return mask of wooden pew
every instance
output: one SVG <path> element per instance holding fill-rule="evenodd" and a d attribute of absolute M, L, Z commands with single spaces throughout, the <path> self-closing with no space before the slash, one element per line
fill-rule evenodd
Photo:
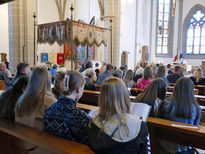
<path fill-rule="evenodd" d="M 82 96 L 78 102 L 81 103 L 91 105 L 98 106 L 98 100 L 100 93 L 99 91 L 84 90 L 84 92 Z M 135 96 L 130 96 L 130 100 L 133 101 L 135 100 Z"/>
<path fill-rule="evenodd" d="M 190 126 L 193 127 L 193 125 L 183 124 L 185 123 L 180 123 L 162 119 L 149 117 L 148 116 L 147 125 L 149 129 L 150 136 L 151 150 L 152 154 L 157 154 L 158 152 L 158 143 L 159 139 L 162 139 L 180 144 L 193 146 L 197 148 L 204 149 L 205 149 L 205 126 L 201 126 L 200 124 L 197 129 L 191 128 L 187 128 L 172 126 L 172 124 L 182 125 L 186 126 Z M 89 110 L 93 109 L 95 110 L 99 110 L 99 107 L 77 103 L 77 107 L 78 107 L 82 109 Z"/>
<path fill-rule="evenodd" d="M 6 84 L 4 80 L 0 80 L 0 90 L 6 90 Z"/>
<path fill-rule="evenodd" d="M 198 129 L 190 128 L 176 127 L 171 125 L 173 124 L 189 126 L 194 126 L 181 123 L 165 120 L 164 119 L 152 118 L 149 117 L 147 123 L 147 127 L 148 125 L 150 135 L 151 151 L 152 154 L 157 154 L 158 152 L 158 143 L 159 139 L 163 139 L 169 141 L 184 145 L 187 145 L 202 149 L 205 149 L 205 126 L 198 126 Z"/>
<path fill-rule="evenodd" d="M 100 91 L 101 85 L 95 84 L 96 90 L 96 91 Z"/>
<path fill-rule="evenodd" d="M 173 92 L 174 88 L 173 86 L 167 86 L 167 91 L 172 92 Z M 198 89 L 194 89 L 195 95 L 198 95 L 199 91 Z"/>
<path fill-rule="evenodd" d="M 72 141 L 48 134 L 40 130 L 20 124 L 0 119 L 0 153 L 5 154 L 15 154 L 13 153 L 23 154 L 27 153 L 32 154 L 37 154 L 35 153 L 42 154 L 62 154 L 67 153 L 76 154 L 81 153 L 90 154 L 94 153 L 88 146 Z"/>
<path fill-rule="evenodd" d="M 131 87 L 130 92 L 133 96 L 137 96 L 139 93 L 143 91 L 143 89 L 133 88 L 132 89 Z"/>

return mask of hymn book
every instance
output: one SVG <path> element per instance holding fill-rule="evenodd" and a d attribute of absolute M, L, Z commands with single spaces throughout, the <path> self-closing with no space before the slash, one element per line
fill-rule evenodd
<path fill-rule="evenodd" d="M 130 114 L 133 114 L 138 116 L 140 120 L 141 118 L 142 120 L 142 121 L 146 122 L 148 117 L 151 110 L 151 106 L 148 105 L 144 103 L 138 103 L 140 102 L 135 103 L 131 102 L 130 105 Z M 90 118 L 91 117 L 93 117 L 97 116 L 99 111 L 95 110 L 91 110 L 89 113 Z"/>

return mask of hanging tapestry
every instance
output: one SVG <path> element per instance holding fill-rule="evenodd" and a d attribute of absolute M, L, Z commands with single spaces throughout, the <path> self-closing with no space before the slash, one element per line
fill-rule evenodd
<path fill-rule="evenodd" d="M 43 62 L 47 63 L 48 61 L 48 53 L 41 53 L 41 62 Z"/>
<path fill-rule="evenodd" d="M 57 64 L 59 65 L 63 65 L 64 67 L 64 53 L 57 53 Z"/>
<path fill-rule="evenodd" d="M 48 61 L 53 64 L 57 63 L 57 53 L 48 53 Z"/>
<path fill-rule="evenodd" d="M 65 56 L 64 57 L 68 59 L 71 59 L 72 57 L 72 53 L 71 55 L 72 51 L 72 48 L 66 43 L 64 43 L 64 52 Z"/>

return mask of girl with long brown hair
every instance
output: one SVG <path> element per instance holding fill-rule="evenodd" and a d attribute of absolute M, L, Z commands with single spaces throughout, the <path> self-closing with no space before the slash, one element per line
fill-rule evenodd
<path fill-rule="evenodd" d="M 127 88 L 133 88 L 135 84 L 135 82 L 133 80 L 133 71 L 132 70 L 128 70 L 125 75 L 123 81 L 124 81 Z"/>
<path fill-rule="evenodd" d="M 145 123 L 141 121 L 138 117 L 130 113 L 130 101 L 127 89 L 124 83 L 121 79 L 114 77 L 110 77 L 104 81 L 101 88 L 101 92 L 99 100 L 99 114 L 95 117 L 91 121 L 88 131 L 89 139 L 89 146 L 97 153 L 117 153 L 122 151 L 128 153 L 134 152 L 141 154 L 147 154 L 147 138 L 148 132 Z"/>
<path fill-rule="evenodd" d="M 45 68 L 41 67 L 36 67 L 32 72 L 27 86 L 23 94 L 19 99 L 16 105 L 16 112 L 15 121 L 29 126 L 39 128 L 37 129 L 42 129 L 42 120 L 45 110 L 52 104 L 57 100 L 54 97 L 51 93 L 51 83 L 50 78 L 48 72 Z"/>

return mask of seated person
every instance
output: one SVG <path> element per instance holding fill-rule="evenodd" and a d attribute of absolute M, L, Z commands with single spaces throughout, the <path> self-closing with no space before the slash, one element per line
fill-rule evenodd
<path fill-rule="evenodd" d="M 158 114 L 159 117 L 164 119 L 193 125 L 199 125 L 201 113 L 201 109 L 197 102 L 196 102 L 194 94 L 194 85 L 190 78 L 181 77 L 181 78 L 177 80 L 174 90 L 173 95 L 168 99 L 166 99 L 161 103 Z M 162 148 L 161 150 L 172 153 L 175 153 L 188 150 L 188 147 L 172 143 L 173 142 L 164 141 L 164 140 L 160 142 L 160 144 Z"/>
<path fill-rule="evenodd" d="M 8 89 L 10 84 L 10 81 L 8 77 L 6 71 L 5 73 L 6 68 L 6 64 L 3 62 L 1 62 L 0 65 L 0 80 L 4 80 L 6 84 L 6 88 Z"/>
<path fill-rule="evenodd" d="M 57 99 L 62 96 L 64 95 L 63 81 L 65 76 L 65 73 L 63 72 L 57 72 L 57 73 L 54 80 L 54 87 L 52 88 L 52 92 L 55 96 L 56 99 L 57 97 Z"/>
<path fill-rule="evenodd" d="M 91 90 L 96 91 L 96 88 L 93 82 L 92 81 L 93 77 L 94 79 L 95 74 L 94 70 L 91 68 L 87 69 L 85 71 L 85 82 L 86 80 L 84 89 L 87 90 Z"/>
<path fill-rule="evenodd" d="M 95 71 L 97 77 L 100 73 L 100 70 L 98 69 L 99 65 L 99 63 L 96 63 L 95 66 L 96 68 Z"/>
<path fill-rule="evenodd" d="M 135 82 L 133 80 L 133 71 L 132 70 L 128 70 L 125 74 L 124 78 L 123 79 L 124 82 L 127 88 L 133 88 L 135 86 Z"/>
<path fill-rule="evenodd" d="M 101 85 L 103 81 L 107 78 L 112 76 L 113 66 L 114 65 L 108 64 L 106 66 L 106 71 L 102 72 L 104 73 L 99 74 L 98 78 L 96 82 L 96 84 Z"/>
<path fill-rule="evenodd" d="M 163 79 L 159 78 L 156 78 L 149 84 L 147 88 L 136 96 L 135 102 L 140 102 L 145 103 L 151 106 L 152 108 L 150 114 L 150 116 L 155 117 L 157 116 L 158 110 L 161 103 L 165 98 L 166 96 L 166 83 Z"/>
<path fill-rule="evenodd" d="M 177 80 L 181 77 L 183 76 L 181 75 L 182 73 L 181 67 L 179 66 L 175 66 L 174 69 L 174 73 L 167 76 L 167 78 L 170 84 L 171 83 L 176 83 Z"/>
<path fill-rule="evenodd" d="M 138 80 L 138 79 L 142 78 L 142 73 L 143 75 L 144 69 L 141 67 L 139 67 L 136 71 L 134 76 L 133 79 L 136 84 Z"/>
<path fill-rule="evenodd" d="M 153 75 L 151 67 L 147 66 L 148 67 L 145 67 L 143 74 L 143 78 L 138 79 L 137 83 L 137 87 L 136 88 L 140 89 L 144 89 L 151 83 L 153 79 Z"/>
<path fill-rule="evenodd" d="M 29 75 L 30 71 L 29 64 L 25 63 L 19 63 L 17 66 L 17 72 L 13 79 L 11 81 L 10 86 L 14 86 L 13 85 L 16 79 L 18 79 L 18 77 L 20 77 L 22 75 Z"/>
<path fill-rule="evenodd" d="M 121 79 L 123 78 L 123 71 L 121 69 L 117 69 L 113 72 L 113 76 L 118 78 Z"/>
<path fill-rule="evenodd" d="M 16 105 L 16 103 L 19 98 L 23 93 L 26 88 L 26 87 L 28 83 L 28 76 L 23 75 L 23 76 L 20 77 L 15 81 L 13 86 L 8 89 L 3 93 L 0 96 L 0 118 L 1 118 L 13 121 L 15 120 L 15 114 L 14 110 Z"/>
<path fill-rule="evenodd" d="M 86 69 L 91 68 L 93 67 L 93 65 L 91 61 L 88 61 L 85 63 L 85 66 L 82 66 L 82 68 L 80 70 L 81 73 L 83 73 L 83 75 L 86 75 L 84 74 L 85 72 L 84 72 Z M 84 72 L 84 73 L 83 73 Z"/>
<path fill-rule="evenodd" d="M 170 84 L 167 78 L 166 76 L 165 78 L 165 66 L 159 66 L 158 70 L 157 71 L 156 78 L 161 78 L 166 82 L 167 86 L 170 86 Z"/>
<path fill-rule="evenodd" d="M 167 64 L 168 74 L 169 76 L 169 74 L 173 74 L 173 73 L 172 69 L 171 64 Z"/>
<path fill-rule="evenodd" d="M 79 100 L 83 93 L 84 89 L 85 80 L 81 73 L 80 73 L 76 71 L 69 71 L 67 75 L 65 76 L 64 81 L 64 92 L 65 96 L 60 97 L 57 102 L 53 104 L 50 108 L 48 108 L 44 116 L 43 122 L 44 126 L 44 131 L 50 134 L 51 134 L 71 140 L 86 144 L 88 143 L 88 124 L 90 120 L 90 118 L 87 113 L 80 109 L 76 107 L 76 104 L 78 100 Z"/>
<path fill-rule="evenodd" d="M 139 117 L 130 113 L 130 101 L 126 86 L 122 80 L 118 78 L 114 77 L 110 77 L 105 80 L 104 81 L 101 88 L 101 94 L 99 100 L 99 108 L 100 106 L 99 112 L 97 116 L 93 117 L 88 130 L 88 135 L 89 145 L 92 150 L 96 153 L 104 153 L 108 154 L 117 153 L 131 153 L 146 154 L 148 153 L 147 146 L 147 142 L 148 130 L 145 123 L 140 120 Z"/>
<path fill-rule="evenodd" d="M 44 113 L 50 105 L 57 101 L 51 93 L 51 83 L 48 71 L 45 68 L 41 67 L 36 67 L 32 72 L 30 76 L 28 84 L 24 92 L 21 96 L 17 102 L 16 106 L 15 121 L 29 126 L 32 127 L 38 128 L 38 129 L 42 130 L 43 126 L 42 121 Z"/>
<path fill-rule="evenodd" d="M 205 78 L 203 76 L 203 72 L 201 68 L 196 68 L 194 72 L 194 76 L 190 77 L 190 78 L 194 83 L 196 85 L 205 85 Z"/>

